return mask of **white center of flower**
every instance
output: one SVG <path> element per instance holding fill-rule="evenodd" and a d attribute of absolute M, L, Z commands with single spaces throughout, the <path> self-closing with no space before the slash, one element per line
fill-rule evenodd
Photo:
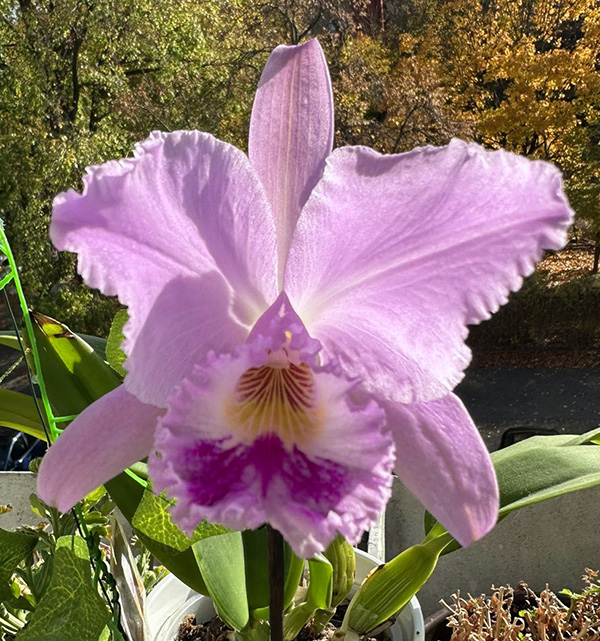
<path fill-rule="evenodd" d="M 299 355 L 284 347 L 276 352 L 270 352 L 267 364 L 246 370 L 237 381 L 234 400 L 229 409 L 229 417 L 237 431 L 243 432 L 244 440 L 251 442 L 261 436 L 271 433 L 276 434 L 288 448 L 295 444 L 302 445 L 320 428 L 321 420 L 316 401 L 316 392 L 313 374 L 308 364 L 300 361 Z"/>

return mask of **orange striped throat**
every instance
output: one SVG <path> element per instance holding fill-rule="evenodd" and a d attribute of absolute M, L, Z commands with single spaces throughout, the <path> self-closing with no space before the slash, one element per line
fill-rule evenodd
<path fill-rule="evenodd" d="M 228 417 L 236 433 L 246 442 L 252 442 L 261 436 L 272 434 L 277 435 L 288 449 L 306 444 L 321 428 L 323 420 L 323 414 L 319 407 L 314 376 L 308 364 L 300 361 L 296 354 L 284 347 L 276 352 L 270 353 L 268 363 L 262 366 L 249 368 L 241 375 L 236 384 L 233 399 L 227 409 Z"/>

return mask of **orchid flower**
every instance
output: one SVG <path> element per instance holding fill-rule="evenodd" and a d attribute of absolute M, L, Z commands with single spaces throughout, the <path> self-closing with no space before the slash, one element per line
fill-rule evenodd
<path fill-rule="evenodd" d="M 118 298 L 130 311 L 123 348 L 127 356 L 124 384 L 86 409 L 49 450 L 39 471 L 38 490 L 43 500 L 65 511 L 90 491 L 146 455 L 154 488 L 176 499 L 172 518 L 188 533 L 204 518 L 234 529 L 255 528 L 267 522 L 280 531 L 298 555 L 308 557 L 325 548 L 338 532 L 355 543 L 383 509 L 390 495 L 392 470 L 463 546 L 485 534 L 496 523 L 498 494 L 494 472 L 483 441 L 462 403 L 452 392 L 470 359 L 466 326 L 487 319 L 534 269 L 544 250 L 562 247 L 571 218 L 558 170 L 549 164 L 455 140 L 443 148 L 426 147 L 398 155 L 383 155 L 363 146 L 332 149 L 334 131 L 332 89 L 324 55 L 316 39 L 299 46 L 278 46 L 268 59 L 254 100 L 247 154 L 200 131 L 157 132 L 136 147 L 134 157 L 87 169 L 82 195 L 71 190 L 56 197 L 50 235 L 57 248 L 78 253 L 78 269 L 88 285 Z"/>

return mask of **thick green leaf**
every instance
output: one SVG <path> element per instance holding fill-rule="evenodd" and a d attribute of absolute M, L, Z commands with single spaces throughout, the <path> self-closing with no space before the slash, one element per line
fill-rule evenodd
<path fill-rule="evenodd" d="M 333 569 L 331 563 L 324 555 L 319 554 L 308 561 L 310 580 L 305 602 L 312 604 L 315 608 L 327 608 L 331 606 L 332 596 L 332 587 Z"/>
<path fill-rule="evenodd" d="M 34 401 L 31 396 L 21 393 L 8 390 L 0 389 L 0 425 L 29 434 L 42 440 L 46 440 L 46 436 Z"/>
<path fill-rule="evenodd" d="M 284 609 L 288 608 L 292 602 L 297 592 L 303 573 L 305 560 L 295 555 L 291 549 L 286 545 L 286 574 L 284 590 Z M 287 565 L 288 553 L 289 549 L 289 566 Z"/>
<path fill-rule="evenodd" d="M 370 633 L 394 617 L 410 600 L 429 578 L 436 566 L 441 551 L 452 540 L 449 534 L 410 547 L 392 560 L 380 566 L 369 574 L 351 601 L 346 614 L 342 627 L 360 635 Z"/>
<path fill-rule="evenodd" d="M 284 641 L 290 641 L 297 636 L 317 610 L 327 610 L 331 608 L 332 598 L 332 585 L 333 567 L 325 555 L 319 554 L 309 560 L 309 585 L 304 602 L 291 609 L 284 617 Z"/>
<path fill-rule="evenodd" d="M 68 327 L 49 317 L 32 312 L 33 330 L 40 357 L 42 372 L 49 400 L 55 412 L 61 415 L 77 414 L 103 395 L 116 388 L 121 382 L 120 378 L 105 361 L 96 354 L 91 346 L 71 331 Z"/>
<path fill-rule="evenodd" d="M 92 582 L 88 551 L 84 540 L 79 537 L 59 537 L 56 548 L 53 573 L 49 586 L 26 627 L 16 635 L 16 641 L 97 641 L 102 633 L 110 618 L 109 611 Z"/>
<path fill-rule="evenodd" d="M 246 586 L 249 606 L 256 619 L 268 619 L 269 613 L 269 577 L 268 573 L 269 561 L 267 537 L 267 531 L 264 527 L 257 530 L 246 530 L 242 532 L 246 572 Z M 284 599 L 283 603 L 284 611 L 291 604 L 299 584 L 305 561 L 295 555 L 288 544 L 284 542 Z"/>
<path fill-rule="evenodd" d="M 2 345 L 21 352 L 21 347 L 15 332 L 11 330 L 5 331 L 0 331 L 0 345 Z"/>
<path fill-rule="evenodd" d="M 97 354 L 104 360 L 106 359 L 106 339 L 99 337 L 81 333 L 77 333 L 78 336 L 92 347 Z M 0 331 L 0 344 L 18 351 L 21 351 L 21 349 L 19 341 L 14 330 L 8 330 L 4 331 Z"/>
<path fill-rule="evenodd" d="M 123 332 L 123 327 L 129 318 L 127 310 L 123 309 L 118 311 L 115 316 L 111 325 L 110 331 L 106 346 L 106 357 L 109 364 L 112 368 L 122 376 L 126 376 L 126 371 L 123 366 L 126 356 L 122 349 L 121 345 L 125 339 Z"/>
<path fill-rule="evenodd" d="M 246 530 L 241 534 L 244 548 L 244 557 L 246 581 L 246 589 L 249 608 L 253 610 L 267 608 L 269 603 L 269 563 L 267 533 L 266 528 L 261 528 L 257 530 Z"/>
<path fill-rule="evenodd" d="M 19 564 L 22 561 L 33 551 L 38 541 L 38 537 L 34 535 L 17 532 L 8 531 L 0 528 L 0 602 L 10 598 L 11 594 L 10 584 L 12 575 Z"/>
<path fill-rule="evenodd" d="M 332 590 L 331 607 L 324 609 L 319 609 L 315 612 L 311 627 L 311 633 L 317 639 L 335 613 L 338 605 L 346 598 L 354 584 L 355 578 L 355 549 L 339 534 L 325 551 L 324 555 L 331 563 L 333 572 L 332 577 Z"/>
<path fill-rule="evenodd" d="M 339 534 L 323 553 L 331 563 L 333 572 L 332 581 L 332 607 L 337 607 L 347 596 L 354 584 L 355 576 L 355 552 L 353 547 Z"/>
<path fill-rule="evenodd" d="M 243 540 L 240 532 L 232 532 L 218 536 L 209 537 L 194 543 L 193 549 L 204 580 L 219 616 L 229 625 L 238 632 L 247 626 L 249 619 L 249 610 L 247 597 Z"/>
<path fill-rule="evenodd" d="M 570 434 L 532 437 L 491 454 L 498 480 L 500 495 L 499 520 L 516 510 L 565 494 L 600 485 L 600 448 L 597 443 L 600 436 L 600 429 L 596 429 L 581 435 Z M 427 513 L 425 526 L 428 537 L 441 535 L 447 531 Z M 457 549 L 461 546 L 455 541 L 444 550 L 445 554 Z"/>
<path fill-rule="evenodd" d="M 188 539 L 172 522 L 168 509 L 169 503 L 163 497 L 157 497 L 136 479 L 125 472 L 104 484 L 112 499 L 132 526 L 142 542 L 160 563 L 187 585 L 201 594 L 208 594 L 207 588 L 203 580 L 191 546 L 194 540 L 199 540 L 204 537 L 219 534 L 226 530 L 220 526 L 201 524 L 196 530 L 192 539 Z"/>
<path fill-rule="evenodd" d="M 500 518 L 505 516 L 516 509 L 530 505 L 567 493 L 600 484 L 600 447 L 588 441 L 598 436 L 599 430 L 595 430 L 584 435 L 539 436 L 530 438 L 512 446 L 493 453 L 492 458 L 498 479 L 501 498 Z"/>
<path fill-rule="evenodd" d="M 100 337 L 82 333 L 76 333 L 76 335 L 86 343 L 91 346 L 95 353 L 104 361 L 106 361 L 106 349 L 107 339 Z"/>

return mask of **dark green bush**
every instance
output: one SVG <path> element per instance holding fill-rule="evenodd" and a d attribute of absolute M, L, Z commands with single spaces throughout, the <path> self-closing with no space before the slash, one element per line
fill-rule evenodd
<path fill-rule="evenodd" d="M 485 350 L 516 346 L 572 350 L 593 349 L 600 348 L 600 277 L 588 274 L 561 284 L 551 286 L 537 274 L 533 274 L 525 283 L 520 291 L 511 295 L 509 302 L 494 315 L 490 320 L 471 328 L 468 342 L 473 350 Z"/>

